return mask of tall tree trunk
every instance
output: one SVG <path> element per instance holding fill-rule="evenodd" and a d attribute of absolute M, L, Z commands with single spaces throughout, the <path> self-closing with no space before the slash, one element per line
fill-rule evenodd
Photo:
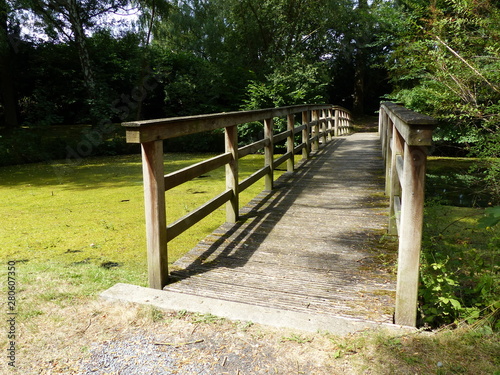
<path fill-rule="evenodd" d="M 17 94 L 15 86 L 13 61 L 14 55 L 14 51 L 10 42 L 8 29 L 7 16 L 7 6 L 6 2 L 2 0 L 0 3 L 0 102 L 2 103 L 4 115 L 4 126 L 11 129 L 19 126 L 18 105 Z"/>

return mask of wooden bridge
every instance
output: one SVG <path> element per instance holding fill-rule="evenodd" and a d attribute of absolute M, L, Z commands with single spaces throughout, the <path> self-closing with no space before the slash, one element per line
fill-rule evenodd
<path fill-rule="evenodd" d="M 358 328 L 381 324 L 416 325 L 419 258 L 422 224 L 426 148 L 431 145 L 435 119 L 412 112 L 391 103 L 384 103 L 381 107 L 378 133 L 352 133 L 352 120 L 348 111 L 338 106 L 313 105 L 126 123 L 128 141 L 142 143 L 150 287 L 161 291 L 153 297 L 144 297 L 140 301 L 165 298 L 165 307 L 191 309 L 214 313 L 236 319 L 266 323 L 292 315 L 297 328 L 328 329 L 333 325 Z M 219 128 L 225 128 L 226 153 L 165 176 L 163 170 L 163 139 Z M 226 190 L 196 210 L 174 223 L 166 225 L 165 191 L 226 164 Z M 170 273 L 168 269 L 167 243 L 223 204 L 227 207 L 227 222 L 174 264 Z M 388 257 L 378 249 L 378 240 L 387 232 L 399 236 L 398 279 L 383 260 Z M 261 149 L 265 152 L 265 165 L 242 182 L 238 177 L 238 159 Z M 264 139 L 238 148 L 237 127 L 240 123 L 263 121 Z M 239 192 L 265 177 L 265 190 L 240 211 L 238 202 Z M 273 120 L 286 116 L 287 131 L 273 135 Z M 286 162 L 288 172 L 274 181 L 274 170 Z M 277 142 L 286 143 L 286 153 L 278 157 L 273 156 Z M 113 296 L 122 288 L 118 285 L 106 295 Z"/>

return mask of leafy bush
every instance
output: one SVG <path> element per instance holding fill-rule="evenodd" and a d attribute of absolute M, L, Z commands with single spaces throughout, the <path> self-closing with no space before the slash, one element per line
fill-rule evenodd
<path fill-rule="evenodd" d="M 419 291 L 419 307 L 422 323 L 433 328 L 463 320 L 471 323 L 486 317 L 494 329 L 500 329 L 500 302 L 498 298 L 500 291 L 500 266 L 498 250 L 500 246 L 500 226 L 489 228 L 479 228 L 478 222 L 483 210 L 443 206 L 435 202 L 427 205 L 421 262 L 421 285 Z"/>

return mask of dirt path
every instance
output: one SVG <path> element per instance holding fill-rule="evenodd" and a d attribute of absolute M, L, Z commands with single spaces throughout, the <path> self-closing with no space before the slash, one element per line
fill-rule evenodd
<path fill-rule="evenodd" d="M 333 335 L 322 333 L 310 334 L 299 331 L 276 329 L 256 324 L 230 321 L 210 315 L 191 314 L 183 312 L 165 312 L 150 307 L 102 302 L 97 300 L 84 305 L 77 305 L 57 310 L 52 313 L 60 317 L 59 322 L 52 326 L 52 331 L 39 332 L 36 327 L 47 327 L 45 320 L 49 314 L 35 318 L 32 325 L 23 327 L 23 340 L 19 341 L 19 350 L 15 370 L 8 373 L 19 375 L 44 374 L 114 375 L 171 374 L 242 374 L 356 374 L 349 367 L 347 358 L 335 359 L 331 356 L 337 346 Z"/>

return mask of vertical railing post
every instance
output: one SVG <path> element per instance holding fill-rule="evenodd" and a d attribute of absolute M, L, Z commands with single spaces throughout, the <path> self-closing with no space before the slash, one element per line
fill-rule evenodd
<path fill-rule="evenodd" d="M 328 133 L 327 138 L 328 142 L 332 141 L 333 138 L 332 135 L 334 124 L 333 126 L 334 121 L 332 120 L 332 116 L 334 116 L 333 110 L 331 108 L 325 111 L 327 111 L 328 122 L 327 127 Z"/>
<path fill-rule="evenodd" d="M 384 117 L 385 146 L 384 153 L 386 175 L 385 188 L 385 194 L 388 195 L 390 194 L 391 184 L 391 178 L 398 178 L 391 171 L 393 159 L 392 157 L 395 151 L 394 149 L 394 138 L 398 133 L 393 123 L 389 118 L 387 114 L 385 114 Z M 400 145 L 397 151 L 399 154 L 403 154 L 403 147 L 404 146 Z"/>
<path fill-rule="evenodd" d="M 419 271 L 420 252 L 422 237 L 424 194 L 424 185 L 426 161 L 426 152 L 424 148 L 419 146 L 410 146 L 405 143 L 404 148 L 404 164 L 402 180 L 402 193 L 400 230 L 396 295 L 395 323 L 401 325 L 416 326 Z"/>
<path fill-rule="evenodd" d="M 237 126 L 230 126 L 225 128 L 225 147 L 226 153 L 231 153 L 231 161 L 226 166 L 226 189 L 232 190 L 233 194 L 230 200 L 226 204 L 226 221 L 229 223 L 236 223 L 239 215 L 239 194 L 238 187 L 239 183 L 238 178 L 238 139 Z"/>
<path fill-rule="evenodd" d="M 287 171 L 289 172 L 293 172 L 294 170 L 295 159 L 294 154 L 294 136 L 295 118 L 294 114 L 290 114 L 288 115 L 287 116 L 287 129 L 290 133 L 288 137 L 287 138 L 287 152 L 291 154 L 290 159 L 287 160 Z"/>
<path fill-rule="evenodd" d="M 324 110 L 320 110 L 319 113 L 320 113 L 321 125 L 320 124 L 321 129 L 322 137 L 321 136 L 323 145 L 326 145 L 327 141 L 327 125 L 326 116 L 327 118 L 326 111 Z"/>
<path fill-rule="evenodd" d="M 340 111 L 337 107 L 335 110 L 334 131 L 334 136 L 337 137 L 339 136 L 339 113 Z"/>
<path fill-rule="evenodd" d="M 272 190 L 274 181 L 274 155 L 273 132 L 273 119 L 269 118 L 264 120 L 264 139 L 268 140 L 268 144 L 264 147 L 265 157 L 265 165 L 269 167 L 269 171 L 265 177 L 265 190 Z"/>
<path fill-rule="evenodd" d="M 302 150 L 302 155 L 303 159 L 305 159 L 309 158 L 310 149 L 311 145 L 310 146 L 309 115 L 309 111 L 303 111 L 302 114 L 302 124 L 306 126 L 305 127 L 302 132 L 302 142 L 304 143 L 304 147 Z"/>
<path fill-rule="evenodd" d="M 401 188 L 400 181 L 398 177 L 397 166 L 397 157 L 403 155 L 404 151 L 404 140 L 403 138 L 396 129 L 394 125 L 391 124 L 392 142 L 391 140 L 392 147 L 388 147 L 387 161 L 386 184 L 386 190 L 388 186 L 389 204 L 389 214 L 388 235 L 398 235 L 397 224 L 397 216 L 399 215 L 398 208 L 396 204 L 396 199 L 401 199 Z"/>
<path fill-rule="evenodd" d="M 318 151 L 319 149 L 319 115 L 317 110 L 313 110 L 312 113 L 312 120 L 314 123 L 314 129 L 313 133 L 315 138 L 312 144 L 312 151 Z"/>
<path fill-rule="evenodd" d="M 163 158 L 163 140 L 141 143 L 144 186 L 146 229 L 147 243 L 147 254 L 149 286 L 155 289 L 161 289 L 167 284 L 168 278 L 168 261 L 167 244 L 166 221 L 165 192 Z"/>
<path fill-rule="evenodd" d="M 348 127 L 349 123 L 347 119 L 347 114 L 346 112 L 342 110 L 341 112 L 342 120 L 342 127 L 341 134 L 344 135 L 348 134 Z"/>

